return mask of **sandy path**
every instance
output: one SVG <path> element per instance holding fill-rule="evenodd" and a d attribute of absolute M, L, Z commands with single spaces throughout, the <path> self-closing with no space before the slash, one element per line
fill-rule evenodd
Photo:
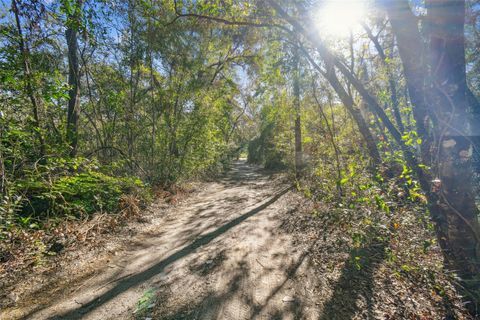
<path fill-rule="evenodd" d="M 133 245 L 119 254 L 92 277 L 76 284 L 63 296 L 23 317 L 30 319 L 129 319 L 133 317 L 143 319 L 151 317 L 155 319 L 311 319 L 319 317 L 315 305 L 308 298 L 309 285 L 307 274 L 308 250 L 294 246 L 292 237 L 280 231 L 280 214 L 288 209 L 281 198 L 287 191 L 285 185 L 274 186 L 267 175 L 239 160 L 225 178 L 210 184 L 203 190 L 162 218 L 157 228 L 138 235 L 131 241 Z M 134 313 L 142 300 L 141 308 Z"/>

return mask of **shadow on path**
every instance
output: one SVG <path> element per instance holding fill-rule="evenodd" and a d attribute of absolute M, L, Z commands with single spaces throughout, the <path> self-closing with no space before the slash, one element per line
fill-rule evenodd
<path fill-rule="evenodd" d="M 287 282 L 293 278 L 302 264 L 310 253 L 311 247 L 312 249 L 313 243 L 309 248 L 305 250 L 303 254 L 291 265 L 285 270 L 285 277 L 283 281 L 278 285 L 274 289 L 267 297 L 264 302 L 260 305 L 254 306 L 253 312 L 251 316 L 252 319 L 256 318 L 268 304 L 281 290 L 285 286 Z M 289 305 L 293 307 L 296 319 L 302 319 L 302 308 L 299 300 L 289 304 Z M 277 315 L 272 316 L 272 319 L 283 319 L 281 312 L 277 310 Z"/>
<path fill-rule="evenodd" d="M 187 246 L 171 255 L 149 268 L 141 272 L 123 279 L 116 284 L 113 288 L 80 307 L 63 314 L 49 319 L 80 319 L 97 308 L 133 287 L 148 280 L 161 272 L 169 265 L 183 258 L 193 252 L 200 247 L 209 243 L 213 240 L 231 229 L 250 217 L 260 212 L 278 200 L 282 196 L 288 192 L 291 188 L 291 186 L 277 193 L 269 200 L 246 213 L 234 219 L 215 230 L 202 236 Z"/>
<path fill-rule="evenodd" d="M 194 302 L 180 306 L 175 312 L 167 316 L 161 316 L 156 319 L 169 320 L 177 320 L 206 319 L 203 317 L 207 316 L 207 319 L 217 319 L 221 310 L 222 304 L 235 296 L 235 295 L 241 288 L 242 281 L 246 279 L 251 271 L 248 267 L 246 263 L 242 263 L 237 270 L 233 271 L 231 278 L 226 286 L 226 290 L 222 292 L 215 291 L 211 291 L 201 300 L 197 302 Z M 165 300 L 169 299 L 167 295 L 164 299 Z"/>
<path fill-rule="evenodd" d="M 334 288 L 332 297 L 328 300 L 324 306 L 323 313 L 319 320 L 346 319 L 351 319 L 361 310 L 367 313 L 362 315 L 367 319 L 374 319 L 372 298 L 374 291 L 374 275 L 375 271 L 385 258 L 385 254 L 386 242 L 373 241 L 372 243 L 358 249 L 353 249 L 350 254 L 350 257 L 343 268 L 342 273 Z M 357 301 L 363 296 L 366 306 L 359 306 Z"/>

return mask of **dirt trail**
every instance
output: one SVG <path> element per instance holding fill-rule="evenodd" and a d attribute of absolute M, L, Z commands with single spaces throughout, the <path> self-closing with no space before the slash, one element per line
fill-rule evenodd
<path fill-rule="evenodd" d="M 242 161 L 238 161 L 223 179 L 207 184 L 205 188 L 180 205 L 158 218 L 154 228 L 135 236 L 130 247 L 115 256 L 97 270 L 93 276 L 74 284 L 60 297 L 36 307 L 37 301 L 29 301 L 31 311 L 21 313 L 24 318 L 33 319 L 128 319 L 132 318 L 175 319 L 303 319 L 318 318 L 318 310 L 308 298 L 307 267 L 308 249 L 296 247 L 290 235 L 281 232 L 281 214 L 288 209 L 282 198 L 289 186 L 273 184 L 268 175 Z"/>

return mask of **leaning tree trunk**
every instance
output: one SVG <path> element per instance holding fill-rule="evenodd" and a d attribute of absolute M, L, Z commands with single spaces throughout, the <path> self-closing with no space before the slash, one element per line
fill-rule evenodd
<path fill-rule="evenodd" d="M 465 76 L 464 25 L 465 2 L 458 0 L 432 0 L 428 1 L 429 41 L 428 54 L 422 58 L 417 57 L 423 46 L 415 17 L 412 13 L 407 0 L 385 0 L 385 4 L 390 21 L 397 40 L 411 99 L 414 106 L 417 125 L 427 139 L 422 146 L 423 162 L 431 167 L 431 180 L 429 188 L 424 190 L 428 197 L 431 215 L 436 224 L 437 237 L 444 254 L 446 268 L 455 271 L 461 280 L 460 289 L 470 303 L 466 305 L 473 314 L 478 314 L 478 307 L 480 303 L 480 269 L 478 208 L 475 203 L 471 179 L 473 171 L 471 166 L 472 144 L 469 138 L 467 91 Z M 422 61 L 429 62 L 429 74 Z M 424 132 L 429 126 L 433 128 L 430 133 Z"/>
<path fill-rule="evenodd" d="M 368 153 L 372 161 L 372 167 L 375 168 L 374 171 L 379 167 L 382 161 L 377 145 L 373 136 L 360 110 L 356 108 L 353 99 L 348 94 L 341 84 L 334 70 L 333 66 L 329 66 L 326 76 L 329 83 L 337 94 L 345 107 L 348 111 L 354 120 L 361 134 L 365 141 Z"/>
<path fill-rule="evenodd" d="M 312 59 L 308 53 L 304 51 L 305 56 L 313 67 L 321 74 L 325 77 L 340 99 L 342 103 L 355 122 L 365 142 L 368 153 L 372 162 L 373 172 L 381 164 L 382 160 L 377 146 L 373 136 L 360 110 L 356 107 L 352 98 L 341 84 L 336 74 L 332 63 L 330 63 L 325 59 L 327 70 L 325 73 L 318 64 Z"/>

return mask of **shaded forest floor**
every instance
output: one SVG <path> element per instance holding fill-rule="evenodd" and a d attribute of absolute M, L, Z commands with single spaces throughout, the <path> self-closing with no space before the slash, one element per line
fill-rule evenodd
<path fill-rule="evenodd" d="M 392 246 L 401 246 L 402 239 L 371 240 L 352 247 L 351 239 L 342 228 L 345 223 L 337 221 L 331 225 L 326 219 L 329 207 L 315 208 L 320 216 L 312 217 L 312 204 L 290 188 L 283 175 L 268 173 L 239 160 L 226 175 L 215 181 L 201 184 L 192 196 L 175 206 L 166 206 L 157 200 L 144 214 L 142 222 L 132 223 L 118 234 L 109 236 L 95 248 L 80 250 L 69 254 L 67 259 L 48 271 L 28 276 L 9 288 L 16 302 L 0 312 L 0 319 L 284 319 L 466 319 L 458 298 L 446 279 L 437 274 L 442 262 L 438 250 L 432 250 L 422 272 L 408 270 L 398 273 L 388 254 Z M 425 273 L 435 275 L 435 281 L 424 280 Z"/>

